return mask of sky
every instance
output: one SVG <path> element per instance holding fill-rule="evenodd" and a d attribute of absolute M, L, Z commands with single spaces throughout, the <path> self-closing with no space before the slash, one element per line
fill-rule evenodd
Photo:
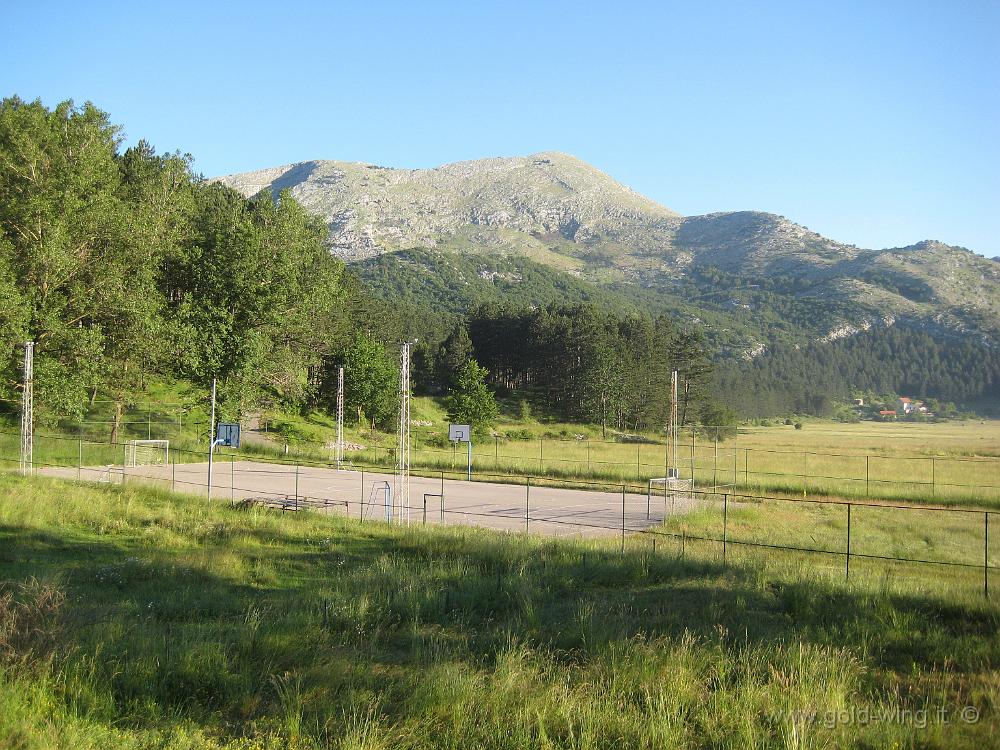
<path fill-rule="evenodd" d="M 0 48 L 0 93 L 54 105 L 63 100 L 92 101 L 123 127 L 127 145 L 143 138 L 160 150 L 192 153 L 197 171 L 213 176 L 314 159 L 361 161 L 396 167 L 423 168 L 460 160 L 561 150 L 588 161 L 626 185 L 686 215 L 729 210 L 763 210 L 780 214 L 836 240 L 872 248 L 902 246 L 930 238 L 1000 256 L 1000 2 L 706 2 L 702 3 L 478 2 L 273 2 L 69 3 L 21 0 L 3 7 L 4 43 Z"/>

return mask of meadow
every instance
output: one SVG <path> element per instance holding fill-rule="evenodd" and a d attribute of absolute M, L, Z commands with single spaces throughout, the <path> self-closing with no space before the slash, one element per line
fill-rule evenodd
<path fill-rule="evenodd" d="M 800 429 L 776 422 L 768 426 L 740 425 L 736 431 L 703 427 L 681 430 L 674 461 L 683 478 L 694 477 L 697 488 L 729 488 L 744 493 L 862 498 L 1000 507 L 1000 420 L 970 420 L 942 422 L 846 423 L 807 418 Z M 641 483 L 665 475 L 671 459 L 663 433 L 649 432 L 622 437 L 596 426 L 517 418 L 507 413 L 489 434 L 474 435 L 473 468 L 474 472 Z M 413 466 L 429 470 L 462 470 L 467 464 L 466 446 L 451 445 L 445 440 L 448 418 L 434 399 L 414 399 Z M 279 416 L 273 421 L 278 439 L 317 458 L 331 456 L 329 447 L 335 440 L 335 421 L 326 415 L 314 414 L 304 417 Z M 348 451 L 348 459 L 359 465 L 387 465 L 394 461 L 395 437 L 348 426 L 348 441 L 365 448 Z"/>
<path fill-rule="evenodd" d="M 804 567 L 797 555 L 732 556 L 724 567 L 714 546 L 651 550 L 646 538 L 631 538 L 623 555 L 615 543 L 569 542 L 469 529 L 398 527 L 316 515 L 237 509 L 140 487 L 99 487 L 0 475 L 0 718 L 0 746 L 23 748 L 420 748 L 985 747 L 993 742 L 1000 689 L 1000 610 L 995 603 L 958 588 L 898 581 L 893 573 L 856 574 L 845 584 L 840 571 Z"/>
<path fill-rule="evenodd" d="M 507 413 L 494 428 L 473 437 L 473 473 L 638 483 L 665 476 L 671 462 L 699 488 L 747 494 L 872 499 L 977 507 L 1000 507 L 1000 420 L 958 420 L 945 422 L 843 423 L 817 419 L 803 420 L 801 429 L 777 421 L 768 426 L 740 425 L 735 433 L 701 426 L 681 431 L 673 460 L 663 435 L 655 431 L 622 437 L 597 426 L 550 422 Z M 319 411 L 304 415 L 276 412 L 261 415 L 259 422 L 266 431 L 245 431 L 246 440 L 237 455 L 328 462 L 333 459 L 336 430 L 335 418 Z M 177 407 L 192 395 L 163 388 L 164 404 L 134 410 L 127 418 L 120 439 L 170 438 L 176 461 L 203 461 L 207 445 L 207 418 L 202 405 Z M 39 461 L 73 465 L 104 465 L 121 462 L 123 449 L 106 445 L 109 432 L 107 406 L 98 404 L 82 426 L 66 423 L 37 430 L 36 451 Z M 413 399 L 412 462 L 415 471 L 462 471 L 467 465 L 466 445 L 453 445 L 446 440 L 448 419 L 438 401 L 425 397 Z M 386 467 L 395 464 L 396 436 L 361 428 L 349 420 L 346 426 L 347 460 L 356 466 Z M 0 431 L 0 463 L 7 465 L 18 455 L 16 425 L 10 423 Z"/>

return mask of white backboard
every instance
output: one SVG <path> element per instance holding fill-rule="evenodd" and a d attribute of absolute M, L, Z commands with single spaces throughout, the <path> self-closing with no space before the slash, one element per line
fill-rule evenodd
<path fill-rule="evenodd" d="M 470 426 L 468 425 L 451 424 L 449 427 L 449 440 L 453 442 L 469 442 L 471 434 Z"/>

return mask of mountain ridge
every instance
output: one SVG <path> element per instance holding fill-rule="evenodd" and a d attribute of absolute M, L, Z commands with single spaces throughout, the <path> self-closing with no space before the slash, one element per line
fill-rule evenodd
<path fill-rule="evenodd" d="M 742 352 L 758 352 L 777 337 L 787 341 L 833 340 L 871 327 L 904 323 L 951 336 L 972 337 L 991 346 L 1000 341 L 1000 264 L 965 249 L 929 239 L 897 248 L 867 249 L 829 239 L 780 215 L 759 211 L 734 211 L 685 216 L 638 193 L 582 160 L 555 151 L 522 156 L 463 161 L 428 169 L 404 170 L 363 163 L 316 160 L 216 178 L 247 196 L 286 190 L 327 224 L 330 250 L 353 265 L 382 255 L 412 249 L 477 256 L 485 266 L 503 257 L 522 256 L 568 275 L 634 298 L 659 299 L 701 324 L 710 316 L 709 335 Z M 413 271 L 410 264 L 397 264 L 399 274 Z"/>

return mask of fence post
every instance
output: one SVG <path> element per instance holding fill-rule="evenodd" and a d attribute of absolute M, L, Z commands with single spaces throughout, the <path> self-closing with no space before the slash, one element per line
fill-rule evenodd
<path fill-rule="evenodd" d="M 987 510 L 984 514 L 984 597 L 989 598 L 988 580 L 989 560 L 989 513 Z"/>
<path fill-rule="evenodd" d="M 621 537 L 621 555 L 624 556 L 625 546 L 626 520 L 626 485 L 622 484 L 622 514 Z"/>
<path fill-rule="evenodd" d="M 749 458 L 750 450 L 748 447 L 745 451 L 745 487 L 749 493 Z"/>
<path fill-rule="evenodd" d="M 641 478 L 640 469 L 640 455 L 641 443 L 637 442 L 636 447 L 636 478 L 639 482 Z"/>
<path fill-rule="evenodd" d="M 591 442 L 589 436 L 587 439 L 587 453 L 588 471 L 588 475 L 592 474 L 591 457 Z"/>
<path fill-rule="evenodd" d="M 499 472 L 498 450 L 499 436 L 495 436 L 495 469 Z"/>
<path fill-rule="evenodd" d="M 528 532 L 529 526 L 529 502 L 530 494 L 531 478 L 529 475 L 526 479 L 525 514 L 525 532 Z"/>
<path fill-rule="evenodd" d="M 234 455 L 230 453 L 231 475 L 231 504 L 233 504 L 235 499 L 235 495 L 234 484 L 235 486 L 234 474 L 235 470 L 234 469 Z"/>
<path fill-rule="evenodd" d="M 543 451 L 544 439 L 540 437 L 539 444 L 539 473 L 542 474 L 544 473 L 543 466 Z"/>
<path fill-rule="evenodd" d="M 298 502 L 299 496 L 298 492 L 299 474 L 299 465 L 296 461 L 295 468 L 295 506 L 298 511 Z"/>
<path fill-rule="evenodd" d="M 936 459 L 933 457 L 931 457 L 932 479 L 932 499 L 936 499 Z"/>
<path fill-rule="evenodd" d="M 696 431 L 692 425 L 691 444 L 691 489 L 693 493 L 695 489 L 696 458 Z"/>
<path fill-rule="evenodd" d="M 714 444 L 713 476 L 713 492 L 717 492 L 718 485 L 717 481 L 718 475 L 718 429 L 716 429 Z"/>
<path fill-rule="evenodd" d="M 175 492 L 176 476 L 176 453 L 172 451 L 171 474 L 171 490 Z"/>
<path fill-rule="evenodd" d="M 728 493 L 724 493 L 724 518 L 723 541 L 723 565 L 725 568 L 727 561 L 727 552 L 728 530 Z"/>
<path fill-rule="evenodd" d="M 852 503 L 847 503 L 847 533 L 846 556 L 846 580 L 849 581 L 850 569 L 851 541 L 851 521 Z"/>
<path fill-rule="evenodd" d="M 363 520 L 365 509 L 365 499 L 364 490 L 365 486 L 364 477 L 364 470 L 362 467 L 360 471 L 361 479 L 360 487 L 359 510 L 359 518 Z"/>
<path fill-rule="evenodd" d="M 647 485 L 647 508 L 646 517 L 648 521 L 650 518 L 650 510 L 651 492 L 652 480 L 648 480 Z"/>
<path fill-rule="evenodd" d="M 82 467 L 83 447 L 83 443 L 82 438 L 80 438 L 78 448 L 78 480 L 82 479 Z"/>
<path fill-rule="evenodd" d="M 734 468 L 733 489 L 734 493 L 736 491 L 738 482 L 738 448 L 734 441 L 734 446 L 733 450 L 734 454 Z M 736 439 L 738 441 L 738 433 Z"/>
<path fill-rule="evenodd" d="M 423 512 L 422 525 L 426 525 L 427 517 L 427 493 L 423 493 Z"/>
<path fill-rule="evenodd" d="M 444 472 L 441 470 L 440 477 L 440 520 L 443 525 L 445 521 L 445 489 Z"/>
<path fill-rule="evenodd" d="M 865 459 L 865 481 L 866 497 L 870 497 L 869 478 L 869 470 L 870 456 L 866 454 Z"/>

